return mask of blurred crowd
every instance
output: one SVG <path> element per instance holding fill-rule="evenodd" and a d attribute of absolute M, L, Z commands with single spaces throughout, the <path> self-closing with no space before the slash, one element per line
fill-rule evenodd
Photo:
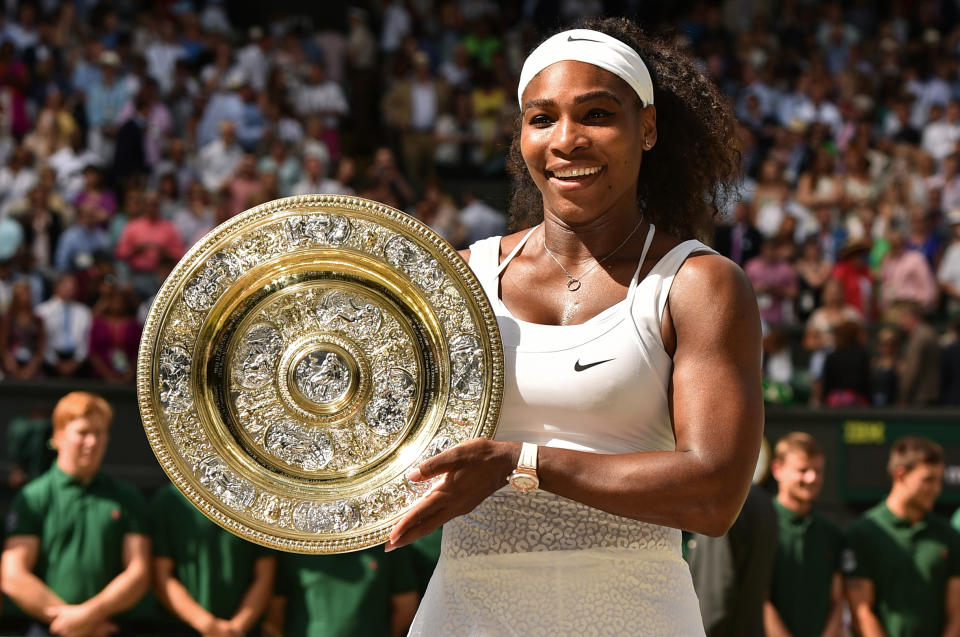
<path fill-rule="evenodd" d="M 618 1 L 366 0 L 324 11 L 205 0 L 149 3 L 40 0 L 5 3 L 0 15 L 0 367 L 7 378 L 92 376 L 123 383 L 133 378 L 139 326 L 160 283 L 183 253 L 215 225 L 253 205 L 278 197 L 311 192 L 357 194 L 399 208 L 425 222 L 457 248 L 505 230 L 505 214 L 487 204 L 481 191 L 506 192 L 505 155 L 517 121 L 515 86 L 522 59 L 546 28 L 598 14 L 626 13 L 689 52 L 728 95 L 738 117 L 744 185 L 711 238 L 716 248 L 743 266 L 756 288 L 765 325 L 765 390 L 769 402 L 839 406 L 960 404 L 960 64 L 960 24 L 956 3 L 791 0 L 661 3 Z"/>

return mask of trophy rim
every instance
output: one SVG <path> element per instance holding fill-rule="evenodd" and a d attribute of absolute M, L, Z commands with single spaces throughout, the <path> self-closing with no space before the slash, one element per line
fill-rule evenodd
<path fill-rule="evenodd" d="M 414 504 L 409 504 L 371 531 L 319 534 L 287 534 L 265 530 L 265 524 L 254 524 L 228 512 L 230 508 L 199 491 L 199 478 L 184 469 L 190 465 L 176 450 L 163 423 L 162 409 L 155 399 L 158 376 L 154 372 L 162 346 L 161 338 L 176 300 L 204 262 L 242 234 L 243 229 L 258 228 L 285 218 L 318 213 L 336 214 L 383 223 L 387 229 L 400 232 L 441 261 L 445 275 L 454 279 L 476 325 L 479 338 L 490 357 L 480 409 L 480 417 L 468 438 L 494 437 L 499 419 L 504 385 L 503 349 L 499 329 L 493 309 L 480 282 L 467 263 L 451 245 L 418 219 L 387 205 L 357 196 L 322 194 L 309 194 L 277 199 L 252 207 L 217 226 L 187 251 L 167 277 L 154 298 L 143 328 L 137 360 L 137 395 L 142 424 L 153 452 L 164 471 L 180 492 L 209 519 L 238 536 L 261 545 L 289 552 L 312 554 L 337 553 L 364 549 L 385 542 L 392 526 Z M 446 340 L 452 335 L 431 335 Z M 298 492 L 297 497 L 309 496 Z M 411 435 L 408 427 L 405 436 Z"/>

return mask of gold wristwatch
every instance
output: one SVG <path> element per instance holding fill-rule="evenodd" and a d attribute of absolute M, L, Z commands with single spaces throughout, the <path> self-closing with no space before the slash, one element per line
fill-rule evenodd
<path fill-rule="evenodd" d="M 537 473 L 537 466 L 538 446 L 531 443 L 523 442 L 517 466 L 507 478 L 508 483 L 516 489 L 524 493 L 532 491 L 538 488 L 539 484 L 539 479 Z"/>

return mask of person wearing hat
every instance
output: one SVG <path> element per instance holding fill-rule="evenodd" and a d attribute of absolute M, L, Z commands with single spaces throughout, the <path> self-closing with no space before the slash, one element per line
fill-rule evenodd
<path fill-rule="evenodd" d="M 446 102 L 446 88 L 443 82 L 435 78 L 431 70 L 429 57 L 422 51 L 416 51 L 412 57 L 413 71 L 410 76 L 397 82 L 383 100 L 382 109 L 388 124 L 399 137 L 405 173 L 417 184 L 421 185 L 434 173 L 435 126 L 442 107 Z"/>
<path fill-rule="evenodd" d="M 88 144 L 104 162 L 112 158 L 113 144 L 112 139 L 118 127 L 120 113 L 131 97 L 128 84 L 119 77 L 121 62 L 119 55 L 111 50 L 105 50 L 98 56 L 99 78 L 85 88 L 86 96 L 85 111 L 87 116 L 88 132 Z"/>

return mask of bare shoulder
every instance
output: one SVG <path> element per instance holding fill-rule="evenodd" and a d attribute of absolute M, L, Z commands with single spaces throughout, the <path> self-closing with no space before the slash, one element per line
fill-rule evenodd
<path fill-rule="evenodd" d="M 502 237 L 500 241 L 500 255 L 508 254 L 527 233 L 530 229 L 525 229 L 518 232 Z M 465 260 L 469 262 L 471 252 L 469 248 L 458 250 L 458 254 Z"/>
<path fill-rule="evenodd" d="M 756 299 L 751 283 L 741 268 L 728 258 L 715 254 L 698 254 L 688 258 L 677 273 L 670 290 L 669 302 L 674 321 L 678 322 L 688 313 L 693 315 L 705 313 L 714 316 L 728 312 L 739 314 L 746 312 L 757 313 Z"/>
<path fill-rule="evenodd" d="M 689 257 L 678 272 L 671 287 L 662 327 L 665 345 L 672 354 L 677 352 L 676 345 L 684 343 L 694 350 L 738 350 L 743 355 L 752 356 L 754 350 L 758 350 L 761 339 L 761 327 L 756 298 L 751 284 L 742 269 L 729 259 L 715 254 L 702 254 Z"/>

